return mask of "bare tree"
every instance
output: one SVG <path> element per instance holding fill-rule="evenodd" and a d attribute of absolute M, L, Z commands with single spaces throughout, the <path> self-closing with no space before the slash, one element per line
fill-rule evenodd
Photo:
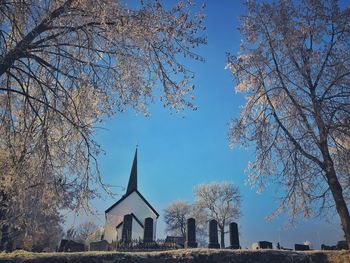
<path fill-rule="evenodd" d="M 220 234 L 220 244 L 221 248 L 225 248 L 225 244 L 224 240 L 225 234 L 225 228 L 231 221 L 240 217 L 240 210 L 241 198 L 238 187 L 236 187 L 232 184 L 227 182 L 218 183 L 214 181 L 213 183 L 203 184 L 196 186 L 194 190 L 196 199 L 196 205 L 206 211 L 209 219 L 214 219 L 218 222 L 218 226 Z"/>
<path fill-rule="evenodd" d="M 62 203 L 65 199 L 53 188 L 51 184 L 42 184 L 43 180 L 42 174 L 35 174 L 36 168 L 36 162 L 18 167 L 12 165 L 12 160 L 9 152 L 5 151 L 0 148 L 0 223 L 0 250 L 11 250 L 17 247 L 24 248 L 30 250 L 32 249 L 49 248 L 54 251 L 56 241 L 61 237 L 62 231 L 61 226 L 63 219 L 60 215 L 59 211 Z"/>
<path fill-rule="evenodd" d="M 270 178 L 283 187 L 285 194 L 277 213 L 289 208 L 292 220 L 301 213 L 307 217 L 320 214 L 330 208 L 335 208 L 338 213 L 347 241 L 350 247 L 350 219 L 346 196 L 349 190 L 349 148 L 344 143 L 349 141 L 350 128 L 350 8 L 341 11 L 337 1 L 309 0 L 299 2 L 290 0 L 267 3 L 248 2 L 247 7 L 248 13 L 242 17 L 241 33 L 244 38 L 238 56 L 229 56 L 228 66 L 232 71 L 237 82 L 237 91 L 245 94 L 247 101 L 238 119 L 233 120 L 229 134 L 232 146 L 238 143 L 245 145 L 253 142 L 256 152 L 256 160 L 249 164 L 249 181 L 259 189 L 263 189 Z"/>
<path fill-rule="evenodd" d="M 90 0 L 62 0 L 36 1 L 6 1 L 1 3 L 0 11 L 0 150 L 8 154 L 6 165 L 10 173 L 0 173 L 0 223 L 5 227 L 13 221 L 14 215 L 8 213 L 11 201 L 16 201 L 17 208 L 26 206 L 17 195 L 29 189 L 34 192 L 44 189 L 60 197 L 55 200 L 61 208 L 79 209 L 88 207 L 88 200 L 94 197 L 101 182 L 96 157 L 101 150 L 99 146 L 93 139 L 94 130 L 104 117 L 123 110 L 128 106 L 147 114 L 147 105 L 154 100 L 153 92 L 158 87 L 163 89 L 158 93 L 163 104 L 176 111 L 188 107 L 193 107 L 191 94 L 193 73 L 182 64 L 182 56 L 202 60 L 192 49 L 206 42 L 201 35 L 203 15 L 200 10 L 189 2 L 180 2 L 170 9 L 164 9 L 160 1 L 141 1 L 137 9 L 127 8 L 121 1 L 115 0 L 94 1 Z M 20 183 L 14 188 L 14 182 Z"/>
<path fill-rule="evenodd" d="M 186 237 L 186 226 L 188 218 L 195 218 L 196 222 L 196 234 L 198 245 L 204 247 L 207 243 L 207 235 L 208 221 L 206 213 L 201 208 L 196 205 L 192 205 L 185 201 L 178 200 L 180 201 L 175 201 L 168 205 L 168 206 L 164 211 L 164 221 L 166 225 L 166 232 L 172 235 Z"/>
<path fill-rule="evenodd" d="M 166 231 L 171 234 L 175 235 L 179 235 L 183 237 L 185 237 L 186 233 L 186 221 L 190 214 L 191 210 L 191 206 L 188 202 L 184 201 L 176 201 L 171 203 L 168 207 L 164 209 L 164 221 L 166 225 Z"/>
<path fill-rule="evenodd" d="M 89 236 L 95 232 L 98 228 L 98 227 L 94 222 L 90 221 L 85 221 L 78 226 L 76 230 L 76 234 L 75 238 L 76 240 L 80 240 L 84 242 L 86 242 Z"/>
<path fill-rule="evenodd" d="M 77 235 L 77 231 L 75 227 L 73 226 L 72 226 L 68 229 L 67 230 L 65 234 L 65 238 L 69 240 L 73 240 L 75 239 Z"/>
<path fill-rule="evenodd" d="M 13 248 L 21 248 L 26 250 L 35 252 L 50 251 L 55 251 L 57 246 L 57 245 L 64 235 L 64 232 L 62 226 L 63 220 L 61 216 L 57 210 L 56 213 L 47 215 L 43 212 L 38 216 L 32 217 L 33 223 L 27 225 L 20 228 L 15 229 L 15 233 L 12 233 Z"/>

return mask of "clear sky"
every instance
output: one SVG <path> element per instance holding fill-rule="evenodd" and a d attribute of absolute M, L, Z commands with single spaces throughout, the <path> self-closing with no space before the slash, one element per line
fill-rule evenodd
<path fill-rule="evenodd" d="M 258 194 L 245 183 L 246 177 L 245 170 L 249 161 L 254 159 L 254 152 L 238 148 L 231 150 L 228 145 L 227 132 L 230 119 L 238 116 L 240 111 L 239 107 L 244 104 L 244 96 L 235 93 L 233 79 L 229 71 L 225 70 L 226 52 L 237 52 L 240 42 L 240 36 L 237 30 L 240 15 L 246 11 L 240 1 L 226 0 L 214 1 L 207 1 L 206 14 L 207 38 L 208 44 L 196 50 L 207 59 L 205 63 L 186 61 L 186 65 L 196 73 L 194 82 L 197 111 L 187 110 L 178 114 L 172 113 L 157 102 L 150 106 L 150 116 L 146 117 L 131 110 L 116 115 L 105 122 L 102 129 L 98 130 L 95 137 L 106 153 L 98 158 L 103 181 L 107 184 L 126 187 L 127 185 L 136 145 L 138 143 L 138 189 L 160 214 L 157 226 L 157 237 L 164 237 L 163 209 L 170 203 L 176 200 L 186 200 L 190 202 L 194 200 L 193 189 L 195 185 L 202 183 L 228 181 L 238 185 L 243 196 L 242 209 L 243 215 L 238 222 L 242 247 L 250 247 L 252 243 L 261 240 L 280 242 L 282 246 L 292 247 L 294 243 L 301 243 L 307 240 L 311 241 L 315 248 L 319 248 L 320 243 L 333 244 L 342 239 L 338 216 L 334 215 L 328 222 L 321 218 L 303 221 L 294 227 L 286 228 L 288 222 L 285 214 L 270 222 L 265 219 L 277 206 L 278 202 L 273 185 L 264 193 Z M 104 211 L 121 197 L 112 198 L 104 195 L 104 199 L 93 201 L 100 216 L 96 223 L 104 225 Z M 125 194 L 120 187 L 115 187 L 111 190 L 117 194 Z"/>

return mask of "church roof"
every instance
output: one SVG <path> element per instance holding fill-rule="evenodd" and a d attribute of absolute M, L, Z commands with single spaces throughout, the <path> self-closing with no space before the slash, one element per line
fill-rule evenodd
<path fill-rule="evenodd" d="M 142 195 L 138 190 L 137 187 L 137 147 L 136 149 L 132 167 L 129 180 L 127 189 L 125 195 L 122 196 L 122 198 L 106 210 L 105 213 L 107 213 L 116 206 L 129 196 L 131 194 L 134 192 L 136 192 L 139 196 L 152 211 L 156 214 L 156 215 L 158 219 L 159 215 L 158 213 Z"/>
<path fill-rule="evenodd" d="M 156 214 L 156 215 L 158 219 L 159 215 L 158 213 L 150 204 L 142 195 L 138 190 L 133 190 L 135 191 L 130 192 L 132 193 L 126 194 L 119 200 L 114 204 L 106 210 L 105 209 L 105 213 L 107 213 L 120 203 L 125 199 L 131 194 L 134 192 L 140 196 L 140 197 L 151 210 Z"/>

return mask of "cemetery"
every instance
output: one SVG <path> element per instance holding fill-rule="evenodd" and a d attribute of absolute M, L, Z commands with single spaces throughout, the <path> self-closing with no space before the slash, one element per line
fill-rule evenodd
<path fill-rule="evenodd" d="M 196 222 L 195 218 L 191 218 L 187 219 L 186 235 L 185 239 L 180 241 L 178 237 L 168 237 L 164 240 L 157 240 L 153 239 L 153 220 L 150 218 L 145 218 L 145 226 L 142 239 L 131 239 L 131 230 L 130 228 L 131 224 L 124 224 L 130 227 L 124 227 L 121 240 L 115 242 L 109 243 L 105 240 L 92 242 L 87 246 L 70 240 L 62 239 L 58 247 L 57 252 L 72 252 L 95 251 L 125 251 L 129 252 L 144 251 L 161 251 L 165 250 L 190 249 L 199 247 L 196 241 Z M 220 249 L 220 245 L 218 242 L 218 236 L 217 221 L 213 219 L 209 221 L 208 228 L 208 249 Z M 233 222 L 229 224 L 229 235 L 230 245 L 224 248 L 230 250 L 237 250 L 242 251 L 239 241 L 239 233 L 237 223 Z M 274 248 L 272 241 L 259 241 L 252 244 L 251 249 L 252 251 L 261 250 L 292 251 L 292 249 L 285 248 L 278 243 Z M 340 241 L 334 246 L 329 246 L 322 244 L 321 250 L 348 250 L 348 248 L 345 241 Z M 309 245 L 301 244 L 294 244 L 294 251 L 308 251 L 312 250 Z M 130 215 L 125 215 L 124 220 L 130 218 Z"/>
<path fill-rule="evenodd" d="M 60 243 L 56 252 L 108 251 L 124 251 L 128 252 L 145 251 L 158 251 L 195 248 L 198 247 L 196 236 L 196 218 L 187 218 L 185 238 L 177 237 L 168 237 L 164 240 L 156 239 L 156 222 L 159 216 L 157 212 L 141 194 L 138 189 L 137 156 L 137 149 L 136 149 L 133 161 L 126 193 L 114 204 L 106 210 L 106 219 L 104 231 L 100 236 L 95 236 L 95 240 L 90 240 L 84 244 L 64 239 Z M 218 224 L 217 220 L 212 219 L 207 223 L 208 235 L 208 249 L 219 249 Z M 229 224 L 229 245 L 226 249 L 238 250 L 242 249 L 239 240 L 239 229 L 236 221 Z M 274 248 L 273 243 L 268 241 L 258 241 L 251 246 L 251 250 L 270 250 L 275 249 L 285 251 L 293 249 L 285 248 L 278 243 Z M 345 241 L 339 241 L 336 246 L 330 246 L 322 245 L 321 249 L 328 250 L 337 250 L 348 249 Z M 310 251 L 309 245 L 303 244 L 294 244 L 294 251 Z"/>

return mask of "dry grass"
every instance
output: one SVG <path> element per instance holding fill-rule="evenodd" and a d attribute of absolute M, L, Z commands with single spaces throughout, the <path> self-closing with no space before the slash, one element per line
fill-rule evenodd
<path fill-rule="evenodd" d="M 50 252 L 52 253 L 34 253 L 21 250 L 10 253 L 0 253 L 0 262 L 36 262 L 125 262 L 193 262 L 197 262 L 198 258 L 202 258 L 204 262 L 233 262 L 248 262 L 247 259 L 251 262 L 282 262 L 278 261 L 284 258 L 283 262 L 318 262 L 341 263 L 350 263 L 350 251 L 319 251 L 297 252 L 291 251 L 269 250 L 249 251 L 251 250 L 234 250 L 208 249 L 199 248 L 197 249 L 186 249 L 167 251 L 143 252 L 110 252 L 106 251 L 100 252 L 84 252 L 62 253 Z"/>

